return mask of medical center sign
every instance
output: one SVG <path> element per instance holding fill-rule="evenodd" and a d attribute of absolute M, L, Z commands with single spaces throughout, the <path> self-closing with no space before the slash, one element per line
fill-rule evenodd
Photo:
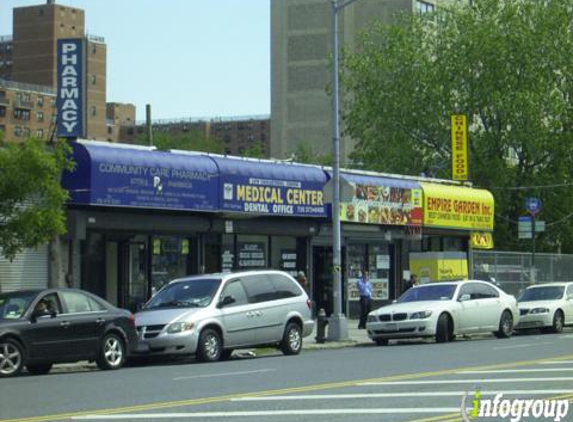
<path fill-rule="evenodd" d="M 84 74 L 83 39 L 59 39 L 57 44 L 58 64 L 57 117 L 57 136 L 67 138 L 78 138 L 84 136 Z"/>

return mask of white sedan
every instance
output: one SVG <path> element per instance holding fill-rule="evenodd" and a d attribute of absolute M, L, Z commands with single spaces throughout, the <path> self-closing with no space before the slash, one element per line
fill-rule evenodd
<path fill-rule="evenodd" d="M 540 328 L 545 332 L 553 332 L 558 333 L 562 331 L 564 326 L 573 324 L 573 283 L 551 283 L 529 286 L 518 296 L 518 305 L 520 312 L 520 321 L 515 329 L 523 329 Z"/>
<path fill-rule="evenodd" d="M 475 280 L 448 282 L 436 282 L 414 287 L 408 290 L 393 304 L 382 307 L 369 313 L 366 329 L 369 337 L 379 345 L 386 345 L 390 339 L 433 337 L 438 342 L 446 342 L 454 339 L 456 335 L 486 332 L 494 332 L 498 338 L 507 338 L 511 336 L 514 326 L 519 320 L 519 312 L 516 299 L 490 283 Z"/>

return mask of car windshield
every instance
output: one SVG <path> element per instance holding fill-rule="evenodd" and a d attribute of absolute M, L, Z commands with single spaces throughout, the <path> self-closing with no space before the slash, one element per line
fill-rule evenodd
<path fill-rule="evenodd" d="M 205 307 L 210 304 L 218 288 L 221 283 L 221 279 L 208 278 L 210 279 L 194 279 L 172 283 L 165 286 L 148 302 L 144 309 L 148 309 L 183 307 L 191 308 L 192 307 Z"/>
<path fill-rule="evenodd" d="M 545 287 L 540 287 L 530 288 L 525 290 L 520 294 L 518 298 L 518 302 L 533 301 L 553 300 L 562 299 L 564 291 L 564 286 L 547 286 Z"/>
<path fill-rule="evenodd" d="M 436 283 L 412 288 L 408 290 L 399 298 L 397 302 L 400 303 L 423 301 L 450 300 L 453 298 L 457 286 L 453 284 L 442 284 Z"/>
<path fill-rule="evenodd" d="M 36 292 L 12 292 L 10 293 L 6 293 L 0 294 L 0 320 L 12 320 L 21 318 L 24 314 L 38 293 Z"/>

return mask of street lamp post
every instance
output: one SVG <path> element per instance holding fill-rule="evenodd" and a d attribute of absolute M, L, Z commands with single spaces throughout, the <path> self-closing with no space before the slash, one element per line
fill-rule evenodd
<path fill-rule="evenodd" d="M 333 64 L 332 75 L 333 81 L 332 85 L 333 89 L 332 101 L 333 161 L 332 207 L 333 241 L 333 314 L 329 319 L 328 340 L 343 340 L 348 338 L 348 330 L 347 321 L 342 311 L 341 242 L 340 201 L 340 132 L 339 109 L 339 45 L 338 22 L 338 12 L 357 0 L 347 0 L 343 2 L 339 2 L 339 0 L 331 0 L 331 17 Z"/>

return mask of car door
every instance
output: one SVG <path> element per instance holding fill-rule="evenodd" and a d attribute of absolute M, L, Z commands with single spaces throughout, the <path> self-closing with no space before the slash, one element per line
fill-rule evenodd
<path fill-rule="evenodd" d="M 255 344 L 263 344 L 275 341 L 277 331 L 281 325 L 280 315 L 280 311 L 277 309 L 280 305 L 276 291 L 270 280 L 269 275 L 263 273 L 243 277 L 243 283 L 247 292 L 251 306 L 250 312 L 253 319 L 255 332 Z"/>
<path fill-rule="evenodd" d="M 458 315 L 458 333 L 465 333 L 478 332 L 480 325 L 480 321 L 481 315 L 480 304 L 475 291 L 475 283 L 469 282 L 461 286 L 458 295 L 458 300 L 460 304 L 460 307 Z"/>
<path fill-rule="evenodd" d="M 573 284 L 572 284 L 567 287 L 565 298 L 565 311 L 564 309 L 565 324 L 573 324 Z"/>
<path fill-rule="evenodd" d="M 30 319 L 30 323 L 24 334 L 26 343 L 28 344 L 28 359 L 32 361 L 40 360 L 51 361 L 69 357 L 71 352 L 67 344 L 69 333 L 65 324 L 62 324 L 62 307 L 57 293 L 53 292 L 48 294 L 38 296 L 36 301 L 31 306 Z M 36 316 L 32 315 L 33 311 L 41 301 L 46 301 L 49 305 L 47 314 L 42 316 Z"/>
<path fill-rule="evenodd" d="M 61 295 L 65 313 L 61 316 L 68 332 L 68 347 L 73 350 L 71 352 L 72 357 L 85 359 L 97 356 L 97 352 L 100 346 L 99 342 L 104 332 L 106 321 L 109 317 L 107 309 L 102 305 L 83 292 L 77 291 L 63 291 Z"/>
<path fill-rule="evenodd" d="M 494 287 L 484 283 L 475 283 L 474 291 L 479 302 L 480 331 L 494 331 L 498 330 L 502 312 L 504 311 L 499 295 L 499 293 Z"/>
<path fill-rule="evenodd" d="M 225 333 L 224 343 L 227 348 L 234 348 L 254 344 L 255 340 L 255 321 L 251 314 L 251 305 L 244 287 L 240 279 L 232 279 L 225 284 L 219 300 L 224 301 L 226 297 L 232 297 L 233 301 L 220 307 L 221 313 L 221 318 Z"/>

